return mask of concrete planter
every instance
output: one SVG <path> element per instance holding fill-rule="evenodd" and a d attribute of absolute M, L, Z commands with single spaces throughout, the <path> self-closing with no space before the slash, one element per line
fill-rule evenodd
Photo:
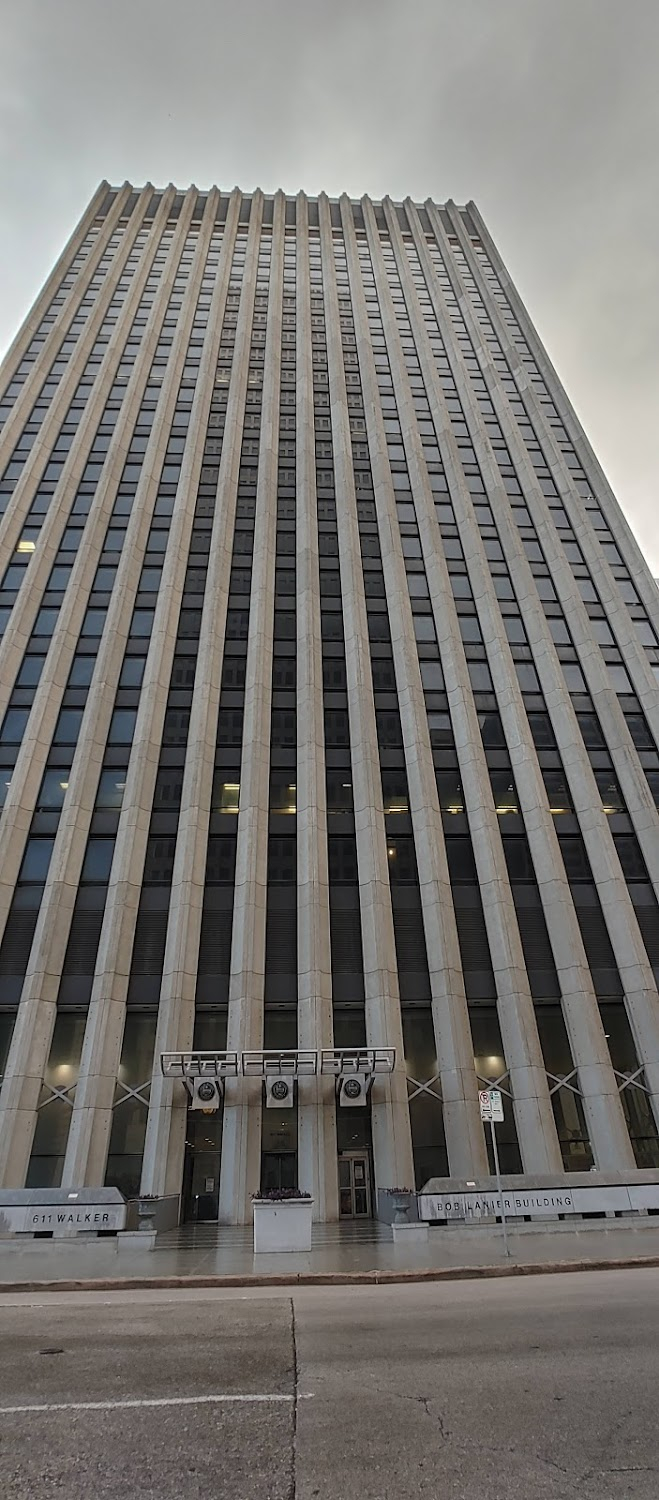
<path fill-rule="evenodd" d="M 380 1222 L 391 1225 L 396 1222 L 401 1223 L 401 1210 L 398 1205 L 405 1203 L 403 1221 L 409 1224 L 416 1223 L 418 1218 L 417 1196 L 415 1192 L 393 1193 L 380 1189 L 377 1194 L 377 1217 Z"/>
<path fill-rule="evenodd" d="M 254 1224 L 254 1253 L 268 1253 L 306 1251 L 311 1250 L 311 1232 L 313 1199 L 291 1199 L 280 1201 L 253 1200 Z"/>
<path fill-rule="evenodd" d="M 169 1195 L 151 1199 L 143 1199 L 137 1198 L 130 1200 L 127 1206 L 128 1214 L 126 1228 L 130 1230 L 141 1230 L 148 1233 L 146 1226 L 142 1224 L 142 1220 L 151 1216 L 153 1221 L 149 1229 L 154 1229 L 158 1232 L 176 1228 L 179 1222 L 180 1199 L 178 1195 Z"/>

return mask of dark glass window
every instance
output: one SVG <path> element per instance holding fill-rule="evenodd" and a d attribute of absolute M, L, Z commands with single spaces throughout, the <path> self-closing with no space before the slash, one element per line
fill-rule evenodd
<path fill-rule="evenodd" d="M 58 610 L 44 608 L 39 610 L 34 625 L 33 634 L 38 637 L 48 637 L 52 636 L 58 617 Z M 101 634 L 105 617 L 105 612 L 88 611 L 83 622 L 82 634 Z M 86 629 L 88 617 L 100 613 L 104 617 L 99 629 Z"/>
<path fill-rule="evenodd" d="M 66 791 L 68 787 L 68 772 L 64 769 L 50 769 L 45 771 L 35 807 L 39 810 L 55 810 L 62 807 Z"/>
<path fill-rule="evenodd" d="M 387 852 L 389 873 L 391 882 L 408 884 L 417 882 L 417 871 L 413 838 L 387 838 Z"/>
<path fill-rule="evenodd" d="M 296 784 L 290 773 L 278 770 L 271 772 L 270 781 L 270 812 L 275 813 L 294 814 L 296 810 Z"/>
<path fill-rule="evenodd" d="M 99 781 L 96 798 L 96 807 L 100 809 L 117 809 L 121 807 L 125 786 L 126 771 L 121 769 L 102 770 Z"/>
<path fill-rule="evenodd" d="M 83 711 L 74 709 L 63 709 L 59 715 L 53 739 L 53 744 L 76 744 L 82 719 Z"/>
<path fill-rule="evenodd" d="M 81 883 L 86 884 L 107 884 L 109 879 L 115 842 L 113 838 L 89 838 L 81 874 Z"/>
<path fill-rule="evenodd" d="M 296 714 L 294 710 L 288 711 L 273 708 L 272 714 L 271 735 L 271 744 L 276 747 L 296 747 Z"/>
<path fill-rule="evenodd" d="M 97 658 L 93 655 L 78 655 L 73 658 L 67 686 L 72 687 L 88 687 L 91 683 Z"/>
<path fill-rule="evenodd" d="M 129 633 L 132 638 L 141 637 L 149 637 L 152 631 L 154 618 L 154 610 L 136 609 L 134 610 Z"/>
<path fill-rule="evenodd" d="M 592 880 L 592 875 L 588 858 L 583 840 L 578 836 L 562 836 L 559 840 L 568 880 L 579 882 Z"/>
<path fill-rule="evenodd" d="M 292 837 L 283 837 L 271 836 L 268 841 L 268 882 L 274 884 L 296 884 L 296 839 Z"/>
<path fill-rule="evenodd" d="M 404 769 L 382 769 L 382 780 L 383 806 L 385 814 L 406 814 L 409 810 L 407 779 Z"/>
<path fill-rule="evenodd" d="M 536 879 L 528 843 L 524 837 L 504 837 L 502 841 L 509 875 L 511 882 L 528 882 Z"/>
<path fill-rule="evenodd" d="M 22 664 L 16 680 L 16 686 L 20 688 L 35 686 L 38 684 L 45 660 L 45 656 L 34 655 L 25 657 Z"/>
<path fill-rule="evenodd" d="M 210 885 L 215 884 L 232 884 L 235 876 L 236 839 L 229 837 L 210 837 L 208 843 L 206 873 L 206 883 Z"/>
<path fill-rule="evenodd" d="M 136 710 L 128 709 L 114 709 L 112 716 L 108 737 L 108 744 L 132 744 L 137 714 Z"/>
<path fill-rule="evenodd" d="M 17 744 L 21 742 L 29 716 L 29 709 L 9 708 L 5 714 L 0 733 L 0 742 L 7 744 Z"/>
<path fill-rule="evenodd" d="M 349 812 L 353 811 L 353 794 L 350 770 L 328 769 L 326 773 L 327 799 L 327 815 L 336 813 Z"/>
<path fill-rule="evenodd" d="M 136 688 L 140 687 L 142 682 L 146 661 L 146 657 L 130 656 L 125 658 L 122 667 L 119 682 L 119 687 Z"/>
<path fill-rule="evenodd" d="M 54 843 L 54 839 L 34 838 L 28 840 L 25 851 L 19 875 L 19 883 L 45 883 Z"/>
<path fill-rule="evenodd" d="M 358 878 L 356 843 L 355 837 L 345 837 L 329 836 L 328 841 L 329 877 L 331 884 L 356 883 Z"/>

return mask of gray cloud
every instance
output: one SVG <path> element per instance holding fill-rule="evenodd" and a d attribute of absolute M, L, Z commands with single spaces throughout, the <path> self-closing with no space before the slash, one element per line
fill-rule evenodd
<path fill-rule="evenodd" d="M 0 347 L 6 346 L 99 179 L 275 187 L 284 189 L 477 200 L 656 574 L 659 570 L 659 515 L 654 437 L 659 396 L 658 206 L 656 188 L 659 153 L 659 4 L 652 0 L 368 0 L 91 0 L 2 0 L 0 131 L 1 254 Z"/>

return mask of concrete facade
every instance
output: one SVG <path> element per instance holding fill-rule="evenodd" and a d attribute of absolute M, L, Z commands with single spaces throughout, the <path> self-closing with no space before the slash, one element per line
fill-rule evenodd
<path fill-rule="evenodd" d="M 181 1218 L 246 1223 L 258 1188 L 297 1186 L 314 1198 L 314 1218 L 369 1217 L 378 1189 L 483 1180 L 493 1167 L 478 1108 L 478 1088 L 501 1087 L 506 1111 L 498 1140 L 506 1178 L 640 1173 L 659 1166 L 659 594 L 476 207 L 349 200 L 100 185 L 0 370 L 0 1066 L 0 1186 L 108 1186 L 181 1199 Z M 202 1068 L 220 1081 L 211 1114 L 188 1107 Z M 291 1082 L 292 1107 L 265 1096 L 273 1076 Z M 365 1085 L 357 1108 L 343 1091 L 350 1069 Z M 179 1076 L 160 1067 L 163 1053 L 180 1058 Z"/>

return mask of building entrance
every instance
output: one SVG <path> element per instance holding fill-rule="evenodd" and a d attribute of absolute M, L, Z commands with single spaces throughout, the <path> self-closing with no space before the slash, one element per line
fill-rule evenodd
<path fill-rule="evenodd" d="M 372 1216 L 369 1156 L 365 1153 L 344 1153 L 339 1156 L 339 1210 L 341 1219 L 364 1219 Z"/>
<path fill-rule="evenodd" d="M 217 1221 L 219 1206 L 219 1184 L 221 1149 L 222 1115 L 220 1110 L 209 1114 L 188 1110 L 182 1193 L 182 1223 L 200 1223 Z"/>

